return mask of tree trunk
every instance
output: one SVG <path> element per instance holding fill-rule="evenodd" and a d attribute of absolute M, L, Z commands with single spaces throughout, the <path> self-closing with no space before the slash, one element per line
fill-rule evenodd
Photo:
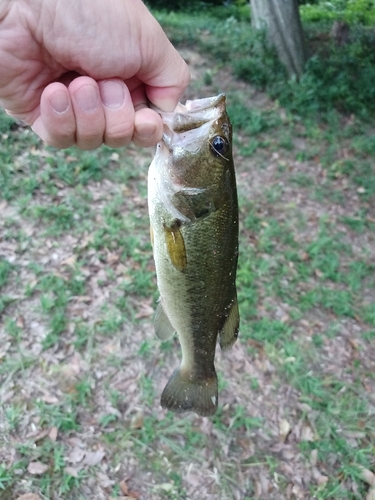
<path fill-rule="evenodd" d="M 276 48 L 280 59 L 287 69 L 290 76 L 300 77 L 303 73 L 304 65 L 306 61 L 306 53 L 303 32 L 299 12 L 297 0 L 250 0 L 251 8 L 252 24 L 255 29 L 265 29 L 270 43 Z"/>

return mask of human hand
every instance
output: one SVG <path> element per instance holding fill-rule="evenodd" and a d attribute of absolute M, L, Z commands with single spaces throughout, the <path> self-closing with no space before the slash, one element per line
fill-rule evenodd
<path fill-rule="evenodd" d="M 173 111 L 189 80 L 188 67 L 169 41 L 158 23 L 140 0 L 42 0 L 0 0 L 0 105 L 6 109 L 8 114 L 25 122 L 48 144 L 60 148 L 76 145 L 82 149 L 93 149 L 104 143 L 112 147 L 121 147 L 132 141 L 141 146 L 155 145 L 161 138 L 163 126 L 160 116 L 148 107 L 148 101 L 163 111 Z"/>

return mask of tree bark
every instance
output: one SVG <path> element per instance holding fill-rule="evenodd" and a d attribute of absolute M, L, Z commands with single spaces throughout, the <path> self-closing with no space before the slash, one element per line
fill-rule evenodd
<path fill-rule="evenodd" d="M 306 59 L 306 52 L 302 27 L 299 12 L 297 0 L 250 0 L 251 7 L 252 25 L 255 29 L 265 29 L 270 43 L 276 48 L 280 59 L 287 69 L 289 76 L 294 76 L 298 78 L 302 75 Z"/>

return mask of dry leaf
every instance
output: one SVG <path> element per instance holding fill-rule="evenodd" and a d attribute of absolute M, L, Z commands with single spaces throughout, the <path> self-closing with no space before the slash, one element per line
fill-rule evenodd
<path fill-rule="evenodd" d="M 82 461 L 86 454 L 86 452 L 80 448 L 76 447 L 70 452 L 70 453 L 66 460 L 71 463 L 78 463 Z"/>
<path fill-rule="evenodd" d="M 141 494 L 136 491 L 130 490 L 128 496 L 129 500 L 136 500 L 140 498 Z"/>
<path fill-rule="evenodd" d="M 311 442 L 315 440 L 315 437 L 313 431 L 310 426 L 306 425 L 305 424 L 302 428 L 301 433 L 301 441 L 307 441 Z"/>
<path fill-rule="evenodd" d="M 137 313 L 135 317 L 136 319 L 140 319 L 149 317 L 153 315 L 154 313 L 154 309 L 151 305 L 151 301 L 145 301 L 140 304 L 140 305 Z"/>
<path fill-rule="evenodd" d="M 31 493 L 26 493 L 16 498 L 16 500 L 41 500 L 41 499 L 37 494 Z"/>
<path fill-rule="evenodd" d="M 102 450 L 96 450 L 98 451 L 91 452 L 87 452 L 84 460 L 83 463 L 87 465 L 92 466 L 96 465 L 101 462 L 105 455 L 105 452 Z"/>
<path fill-rule="evenodd" d="M 72 467 L 68 466 L 64 468 L 64 471 L 66 474 L 76 478 L 78 478 L 78 472 L 80 471 Z"/>
<path fill-rule="evenodd" d="M 97 475 L 98 480 L 100 485 L 104 488 L 107 488 L 115 484 L 115 481 L 111 480 L 107 475 L 101 472 L 98 472 Z"/>
<path fill-rule="evenodd" d="M 0 212 L 1 212 L 7 208 L 8 204 L 8 202 L 6 201 L 2 201 L 0 204 Z"/>
<path fill-rule="evenodd" d="M 40 399 L 44 402 L 48 404 L 56 404 L 60 402 L 58 398 L 55 396 L 47 394 L 44 394 Z"/>
<path fill-rule="evenodd" d="M 51 440 L 51 441 L 55 442 L 57 438 L 58 432 L 58 431 L 57 427 L 52 427 L 50 430 L 48 435 Z"/>
<path fill-rule="evenodd" d="M 279 435 L 282 442 L 286 442 L 285 441 L 291 430 L 291 427 L 289 423 L 286 419 L 281 419 L 279 425 Z"/>
<path fill-rule="evenodd" d="M 119 255 L 114 253 L 108 252 L 107 257 L 107 263 L 110 264 L 116 263 L 120 260 L 120 256 Z"/>
<path fill-rule="evenodd" d="M 317 484 L 320 486 L 325 484 L 327 483 L 329 478 L 326 476 L 321 474 L 317 480 Z"/>
<path fill-rule="evenodd" d="M 23 316 L 19 316 L 16 322 L 16 326 L 23 329 L 25 326 L 25 321 Z"/>
<path fill-rule="evenodd" d="M 129 489 L 125 480 L 122 480 L 119 484 L 121 491 L 125 496 L 128 496 L 129 490 Z"/>
<path fill-rule="evenodd" d="M 144 416 L 142 412 L 140 412 L 138 413 L 132 417 L 131 421 L 130 426 L 132 429 L 139 429 L 143 428 L 144 420 Z"/>
<path fill-rule="evenodd" d="M 90 302 L 92 301 L 92 297 L 88 296 L 77 296 L 74 298 L 78 301 L 76 302 Z"/>
<path fill-rule="evenodd" d="M 77 257 L 76 255 L 73 255 L 67 258 L 62 261 L 61 260 L 61 265 L 65 265 L 67 266 L 74 267 L 76 263 Z"/>
<path fill-rule="evenodd" d="M 260 482 L 256 480 L 254 483 L 254 499 L 258 499 L 261 498 L 262 492 L 262 487 Z"/>
<path fill-rule="evenodd" d="M 45 429 L 41 431 L 36 435 L 34 437 L 34 442 L 37 442 L 43 439 L 47 436 L 49 435 L 50 429 Z"/>
<path fill-rule="evenodd" d="M 375 476 L 372 471 L 369 470 L 364 467 L 361 466 L 360 468 L 361 472 L 361 479 L 365 482 L 372 487 L 374 487 L 375 485 Z"/>
<path fill-rule="evenodd" d="M 36 475 L 40 475 L 45 473 L 49 468 L 49 466 L 40 462 L 36 461 L 37 462 L 30 462 L 27 469 L 30 474 Z"/>
<path fill-rule="evenodd" d="M 311 465 L 315 467 L 317 464 L 318 455 L 318 451 L 319 450 L 315 449 L 311 451 L 310 457 L 310 461 Z"/>

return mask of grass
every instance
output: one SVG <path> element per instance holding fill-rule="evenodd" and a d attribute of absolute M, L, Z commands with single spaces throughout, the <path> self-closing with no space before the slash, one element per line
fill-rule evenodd
<path fill-rule="evenodd" d="M 166 413 L 159 406 L 160 391 L 178 362 L 180 349 L 176 338 L 160 344 L 152 329 L 152 309 L 158 297 L 149 236 L 146 198 L 146 174 L 151 154 L 132 147 L 116 152 L 104 147 L 95 152 L 57 151 L 45 147 L 27 130 L 0 113 L 0 183 L 4 216 L 0 222 L 0 398 L 0 497 L 9 500 L 33 491 L 43 499 L 121 498 L 125 482 L 131 492 L 152 499 L 216 498 L 250 500 L 257 494 L 283 500 L 292 488 L 301 487 L 306 498 L 364 499 L 369 488 L 363 480 L 360 467 L 374 471 L 373 364 L 375 329 L 374 274 L 375 202 L 373 123 L 360 112 L 350 117 L 331 107 L 321 120 L 294 101 L 285 109 L 278 100 L 263 99 L 262 104 L 254 104 L 254 89 L 232 79 L 226 90 L 233 125 L 240 204 L 240 258 L 237 278 L 242 330 L 236 347 L 217 359 L 221 405 L 216 415 L 209 419 Z M 223 73 L 227 79 L 230 55 L 263 42 L 248 35 L 248 25 L 234 19 L 219 23 L 211 17 L 187 18 L 182 14 L 159 14 L 175 42 L 200 50 L 205 47 L 213 58 L 196 85 L 203 94 L 219 91 Z M 42 474 L 32 474 L 28 468 L 33 461 L 48 466 Z M 230 68 L 239 75 L 238 61 Z M 265 64 L 271 72 L 271 54 Z"/>

